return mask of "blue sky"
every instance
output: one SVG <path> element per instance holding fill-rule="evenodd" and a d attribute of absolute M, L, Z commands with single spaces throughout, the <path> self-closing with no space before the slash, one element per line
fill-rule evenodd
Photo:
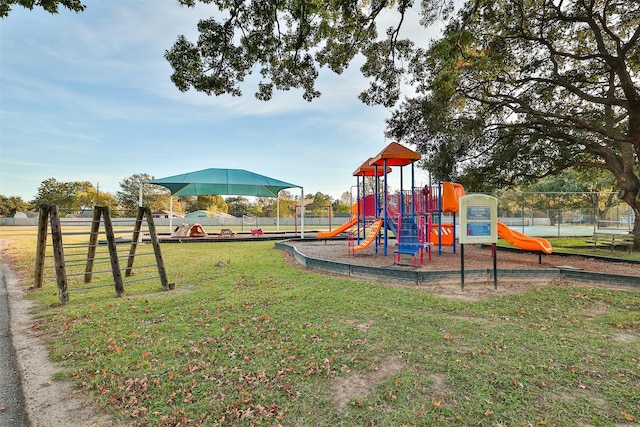
<path fill-rule="evenodd" d="M 306 194 L 322 192 L 336 198 L 356 184 L 352 172 L 368 158 L 375 155 L 391 141 L 384 137 L 385 119 L 391 111 L 362 104 L 356 97 L 368 85 L 355 63 L 340 77 L 323 68 L 317 87 L 323 95 L 311 103 L 303 100 L 300 91 L 277 92 L 269 103 L 254 100 L 255 82 L 243 85 L 243 97 L 212 97 L 192 91 L 183 94 L 170 81 L 171 69 L 163 55 L 181 33 L 195 41 L 197 20 L 214 15 L 211 7 L 200 4 L 194 9 L 180 7 L 175 0 L 85 0 L 87 11 L 77 14 L 63 10 L 57 15 L 15 7 L 9 16 L 0 22 L 0 194 L 33 200 L 42 181 L 52 177 L 60 182 L 89 181 L 103 191 L 115 193 L 123 179 L 138 173 L 147 173 L 157 178 L 208 168 L 231 168 L 244 169 L 302 186 Z M 416 184 L 426 183 L 426 172 L 418 171 Z M 390 178 L 390 185 L 400 186 Z"/>

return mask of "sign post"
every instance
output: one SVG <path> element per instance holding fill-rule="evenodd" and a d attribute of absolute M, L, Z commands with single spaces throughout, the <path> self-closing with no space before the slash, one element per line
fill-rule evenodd
<path fill-rule="evenodd" d="M 497 264 L 496 260 L 497 256 L 496 245 L 498 239 L 497 226 L 497 198 L 483 194 L 469 194 L 459 198 L 460 226 L 461 231 L 459 239 L 461 247 L 461 290 L 464 291 L 464 245 L 468 243 L 475 244 L 492 244 L 494 279 L 494 289 L 497 289 Z"/>

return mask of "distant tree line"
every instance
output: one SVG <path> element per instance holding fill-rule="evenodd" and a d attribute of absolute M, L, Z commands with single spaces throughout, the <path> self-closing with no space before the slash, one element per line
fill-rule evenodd
<path fill-rule="evenodd" d="M 138 207 L 141 183 L 155 179 L 150 174 L 140 173 L 123 179 L 120 183 L 120 190 L 113 193 L 101 191 L 89 182 L 60 182 L 52 177 L 41 182 L 34 200 L 28 202 L 19 197 L 0 195 L 0 216 L 10 216 L 18 212 L 36 211 L 43 205 L 57 205 L 64 209 L 80 211 L 88 210 L 95 206 L 109 206 L 114 215 L 130 216 Z M 557 175 L 544 178 L 528 185 L 519 186 L 508 191 L 501 191 L 497 195 L 508 210 L 518 211 L 519 196 L 510 201 L 518 192 L 549 194 L 538 198 L 541 209 L 555 209 L 558 201 L 557 193 L 574 193 L 572 204 L 594 207 L 597 218 L 603 218 L 607 211 L 617 203 L 615 180 L 611 174 L 593 169 L 569 169 Z M 201 210 L 211 212 L 222 212 L 238 217 L 245 215 L 263 217 L 277 217 L 279 205 L 279 216 L 283 218 L 299 215 L 299 198 L 286 191 L 280 191 L 279 203 L 275 198 L 249 198 L 241 196 L 224 196 L 217 195 L 173 197 L 173 209 L 175 213 L 185 214 Z M 349 213 L 351 204 L 355 203 L 350 192 L 345 191 L 338 200 L 321 192 L 305 195 L 305 216 L 326 217 L 330 214 Z M 163 187 L 144 183 L 142 204 L 149 207 L 154 211 L 169 210 L 169 191 Z M 373 192 L 373 186 L 368 186 L 367 193 Z"/>
<path fill-rule="evenodd" d="M 19 197 L 0 195 L 0 216 L 10 216 L 18 212 L 37 211 L 42 205 L 57 205 L 62 209 L 81 211 L 91 210 L 93 206 L 107 206 L 113 211 L 113 215 L 129 216 L 139 205 L 140 189 L 143 185 L 142 198 L 142 206 L 148 206 L 153 211 L 169 210 L 171 196 L 169 190 L 160 186 L 145 183 L 155 178 L 145 172 L 125 178 L 119 184 L 121 189 L 114 193 L 101 191 L 88 181 L 80 182 L 61 182 L 52 177 L 41 182 L 34 200 L 28 202 Z M 201 210 L 213 213 L 218 212 L 227 213 L 239 217 L 243 215 L 266 217 L 276 217 L 279 209 L 279 217 L 292 217 L 297 214 L 296 207 L 300 205 L 299 197 L 294 197 L 289 191 L 281 191 L 279 199 L 262 197 L 251 199 L 241 196 L 224 197 L 220 195 L 188 196 L 173 196 L 173 209 L 175 213 L 184 214 Z M 332 213 L 350 211 L 350 195 L 346 191 L 339 200 L 334 200 L 328 195 L 319 192 L 305 196 L 306 215 L 317 216 L 328 216 L 330 206 Z"/>

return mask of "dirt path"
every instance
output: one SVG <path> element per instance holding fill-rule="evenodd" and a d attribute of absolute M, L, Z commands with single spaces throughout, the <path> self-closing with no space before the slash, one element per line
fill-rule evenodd
<path fill-rule="evenodd" d="M 11 276 L 11 272 L 5 262 L 0 262 L 0 425 L 7 426 L 19 426 L 28 425 L 20 376 L 16 358 L 16 354 L 12 341 L 8 295 L 7 290 L 7 282 Z"/>
<path fill-rule="evenodd" d="M 16 351 L 18 369 L 20 373 L 28 421 L 28 427 L 117 427 L 121 426 L 89 404 L 82 393 L 74 389 L 70 383 L 65 381 L 55 381 L 54 376 L 59 370 L 49 358 L 46 336 L 32 328 L 33 320 L 30 313 L 33 303 L 24 298 L 24 292 L 20 284 L 20 279 L 12 268 L 6 252 L 7 242 L 0 240 L 0 273 L 5 281 L 9 305 L 11 337 Z"/>

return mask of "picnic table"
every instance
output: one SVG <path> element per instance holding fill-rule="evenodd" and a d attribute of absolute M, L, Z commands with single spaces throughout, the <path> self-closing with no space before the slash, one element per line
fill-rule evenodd
<path fill-rule="evenodd" d="M 626 233 L 610 233 L 596 232 L 587 243 L 594 245 L 594 248 L 601 247 L 609 247 L 612 254 L 615 247 L 625 247 L 627 251 L 631 255 L 634 243 L 634 235 Z"/>

